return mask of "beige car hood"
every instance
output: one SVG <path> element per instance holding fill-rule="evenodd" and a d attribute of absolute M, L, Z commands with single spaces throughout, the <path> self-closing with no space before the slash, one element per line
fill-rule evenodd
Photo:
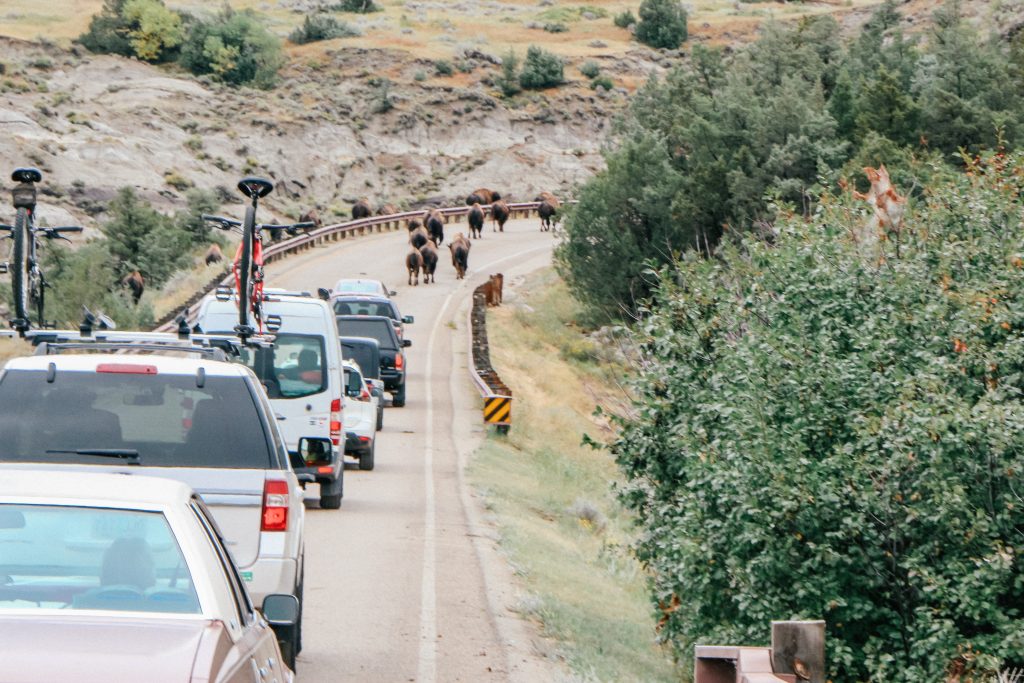
<path fill-rule="evenodd" d="M 173 619 L 132 615 L 89 616 L 80 614 L 67 616 L 31 615 L 5 615 L 0 611 L 0 661 L 0 683 L 76 683 L 145 681 L 149 683 L 189 683 L 199 650 L 203 651 L 200 660 L 206 660 L 195 680 L 204 680 L 211 674 L 210 655 L 216 652 L 223 657 L 225 653 L 224 643 L 216 643 L 225 637 L 222 624 L 199 616 L 194 619 Z"/>

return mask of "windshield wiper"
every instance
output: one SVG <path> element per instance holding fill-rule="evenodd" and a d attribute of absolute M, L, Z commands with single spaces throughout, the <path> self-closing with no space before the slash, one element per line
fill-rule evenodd
<path fill-rule="evenodd" d="M 48 454 L 70 454 L 101 457 L 116 458 L 128 461 L 128 464 L 140 465 L 139 455 L 138 451 L 134 449 L 114 449 L 85 448 L 81 449 L 52 449 L 45 451 Z"/>

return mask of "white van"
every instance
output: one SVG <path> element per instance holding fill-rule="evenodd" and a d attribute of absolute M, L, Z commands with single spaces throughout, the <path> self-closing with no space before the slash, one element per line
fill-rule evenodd
<path fill-rule="evenodd" d="M 320 461 L 305 468 L 297 468 L 295 472 L 312 474 L 321 487 L 321 508 L 336 509 L 340 507 L 343 491 L 345 432 L 343 424 L 344 388 L 341 349 L 333 310 L 327 302 L 304 293 L 294 293 L 267 288 L 263 305 L 263 315 L 280 317 L 280 328 L 274 333 L 275 341 L 272 349 L 250 349 L 243 359 L 254 371 L 265 387 L 274 409 L 289 452 L 297 452 L 300 437 L 330 438 L 334 446 L 330 463 Z M 233 297 L 227 300 L 208 298 L 202 302 L 196 322 L 203 332 L 231 334 L 237 320 L 237 304 Z"/>

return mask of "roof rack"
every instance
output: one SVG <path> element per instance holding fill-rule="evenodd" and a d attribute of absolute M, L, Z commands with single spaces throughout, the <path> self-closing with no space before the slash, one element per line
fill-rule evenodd
<path fill-rule="evenodd" d="M 190 334 L 186 336 L 179 334 L 151 332 L 110 331 L 84 335 L 80 331 L 68 330 L 29 331 L 27 338 L 36 348 L 36 355 L 52 355 L 74 350 L 156 352 L 175 352 L 196 354 L 215 360 L 228 361 L 239 358 L 243 347 L 265 348 L 271 346 L 273 340 L 264 336 L 249 337 L 245 342 L 231 335 Z"/>

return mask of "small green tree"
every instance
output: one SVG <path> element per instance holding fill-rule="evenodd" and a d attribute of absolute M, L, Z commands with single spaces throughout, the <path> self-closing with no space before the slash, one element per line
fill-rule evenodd
<path fill-rule="evenodd" d="M 616 15 L 613 20 L 615 26 L 625 29 L 629 28 L 631 26 L 635 25 L 637 20 L 635 15 L 629 10 L 628 10 Z"/>
<path fill-rule="evenodd" d="M 510 49 L 502 58 L 502 73 L 496 80 L 496 84 L 501 89 L 502 93 L 505 97 L 511 97 L 521 92 L 521 88 L 519 74 L 519 59 L 514 50 Z"/>
<path fill-rule="evenodd" d="M 371 0 L 343 0 L 334 4 L 329 8 L 334 11 L 338 11 L 354 13 L 370 13 L 380 11 L 382 9 Z"/>
<path fill-rule="evenodd" d="M 519 84 L 525 89 L 541 89 L 561 85 L 564 81 L 564 65 L 561 58 L 537 46 L 531 45 L 528 49 L 522 70 L 519 76 Z"/>
<path fill-rule="evenodd" d="M 106 0 L 101 11 L 92 17 L 88 29 L 77 41 L 92 52 L 133 56 L 146 61 L 159 62 L 173 58 L 184 37 L 182 18 L 180 14 L 166 7 L 162 0 Z"/>
<path fill-rule="evenodd" d="M 352 37 L 360 35 L 358 30 L 328 14 L 307 14 L 304 19 L 303 24 L 295 29 L 289 36 L 290 41 L 297 44 L 303 44 L 337 38 Z"/>
<path fill-rule="evenodd" d="M 267 29 L 252 10 L 234 11 L 226 4 L 222 11 L 211 20 L 197 20 L 191 26 L 181 51 L 181 64 L 195 74 L 209 74 L 220 80 L 234 85 L 249 84 L 262 88 L 269 88 L 275 83 L 278 71 L 284 62 L 280 39 Z"/>
<path fill-rule="evenodd" d="M 636 26 L 635 36 L 639 41 L 656 48 L 675 49 L 688 38 L 687 25 L 687 13 L 678 0 L 643 0 L 639 9 L 639 21 Z"/>
<path fill-rule="evenodd" d="M 598 63 L 592 60 L 589 60 L 580 66 L 580 71 L 583 76 L 589 79 L 595 79 L 600 73 L 600 67 Z"/>
<path fill-rule="evenodd" d="M 158 212 L 140 198 L 130 186 L 121 189 L 107 207 L 111 218 L 100 227 L 106 239 L 106 248 L 114 259 L 115 275 L 120 278 L 137 269 L 143 272 L 150 284 L 161 285 L 174 271 L 188 264 L 192 240 L 189 233 L 177 226 L 172 219 Z"/>

